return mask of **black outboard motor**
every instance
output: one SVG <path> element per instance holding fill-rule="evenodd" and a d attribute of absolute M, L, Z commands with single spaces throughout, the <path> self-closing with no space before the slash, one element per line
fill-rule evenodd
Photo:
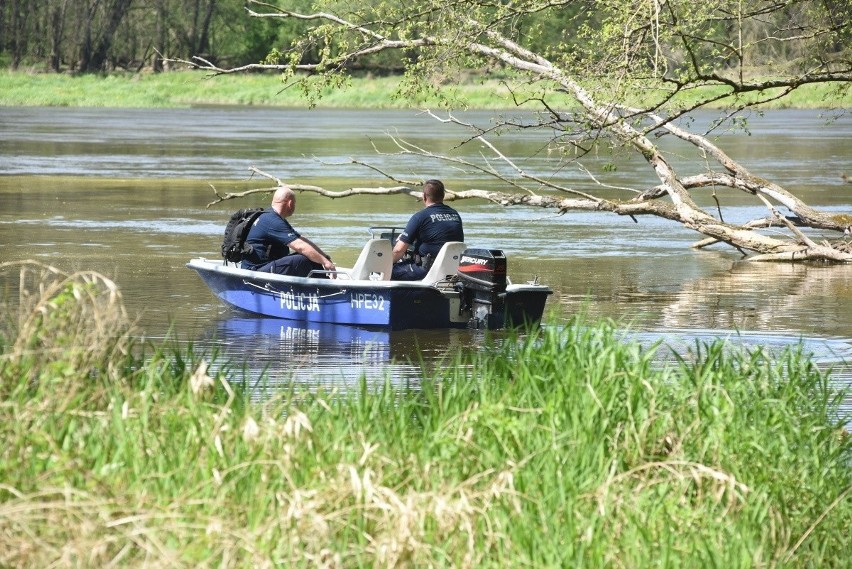
<path fill-rule="evenodd" d="M 472 328 L 498 328 L 504 326 L 505 314 L 505 293 L 507 285 L 507 270 L 506 257 L 501 250 L 470 248 L 462 253 L 457 271 L 462 299 L 461 310 L 470 310 L 472 316 L 467 325 Z"/>

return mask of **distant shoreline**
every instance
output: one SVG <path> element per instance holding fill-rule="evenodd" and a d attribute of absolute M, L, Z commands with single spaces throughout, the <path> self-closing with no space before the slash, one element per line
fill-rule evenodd
<path fill-rule="evenodd" d="M 279 76 L 268 74 L 237 74 L 212 77 L 204 71 L 175 71 L 164 73 L 118 73 L 106 75 L 81 75 L 0 71 L 0 106 L 163 108 L 184 108 L 206 105 L 228 105 L 293 108 L 309 108 L 311 103 L 299 86 L 286 86 Z M 323 96 L 314 102 L 316 108 L 401 109 L 431 107 L 436 108 L 442 103 L 434 96 L 421 96 L 417 99 L 401 98 L 395 95 L 400 77 L 354 77 L 346 87 L 323 90 Z M 483 82 L 468 81 L 441 87 L 452 98 L 451 107 L 484 110 L 514 109 L 518 107 L 504 83 L 491 79 Z M 800 109 L 852 109 L 852 92 L 839 96 L 836 85 L 806 85 L 784 99 L 761 107 L 765 109 L 795 108 Z"/>

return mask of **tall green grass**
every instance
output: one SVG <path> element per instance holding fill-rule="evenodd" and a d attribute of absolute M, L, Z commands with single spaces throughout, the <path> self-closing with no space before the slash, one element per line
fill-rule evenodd
<path fill-rule="evenodd" d="M 731 348 L 720 342 L 698 346 L 669 366 L 660 366 L 659 350 L 624 341 L 613 324 L 573 322 L 563 327 L 550 326 L 497 342 L 475 355 L 452 358 L 412 393 L 392 385 L 350 393 L 282 391 L 262 403 L 250 403 L 239 368 L 185 348 L 136 346 L 121 313 L 104 335 L 70 334 L 77 329 L 102 329 L 89 319 L 109 317 L 91 308 L 71 309 L 76 282 L 85 284 L 78 306 L 109 305 L 110 283 L 74 275 L 44 274 L 23 281 L 43 283 L 26 297 L 20 317 L 6 322 L 0 371 L 3 398 L 0 412 L 0 566 L 256 566 L 839 567 L 848 562 L 852 444 L 837 415 L 838 395 L 806 355 L 794 349 L 777 356 Z M 113 346 L 92 360 L 64 359 L 60 350 L 42 350 L 54 337 Z M 30 309 L 40 313 L 39 340 L 31 337 Z M 85 352 L 66 342 L 67 354 Z"/>
<path fill-rule="evenodd" d="M 356 77 L 339 88 L 324 88 L 320 100 L 312 101 L 299 87 L 286 85 L 278 75 L 252 73 L 211 77 L 202 71 L 176 71 L 165 73 L 114 73 L 106 75 L 83 74 L 79 75 L 0 71 L 0 106 L 50 106 L 152 108 L 175 108 L 199 105 L 236 105 L 305 108 L 314 103 L 324 108 L 406 108 L 437 107 L 440 101 L 434 92 L 424 91 L 399 95 L 401 77 Z M 495 109 L 514 109 L 517 101 L 538 97 L 537 92 L 522 86 L 513 96 L 501 80 L 467 77 L 441 86 L 444 100 L 450 108 Z M 764 108 L 780 108 L 845 109 L 852 108 L 852 93 L 835 85 L 805 85 L 784 99 L 766 104 Z M 719 94 L 718 88 L 682 93 L 678 100 L 687 105 L 692 97 Z M 717 106 L 736 105 L 736 101 L 724 100 Z"/>
<path fill-rule="evenodd" d="M 20 72 L 0 71 L 0 106 L 49 106 L 150 108 L 178 108 L 199 105 L 234 105 L 306 108 L 313 103 L 301 88 L 284 83 L 278 74 L 247 74 L 210 77 L 207 73 L 186 71 L 155 74 L 147 73 L 134 74 L 120 73 L 105 75 L 32 74 Z M 408 108 L 422 104 L 437 105 L 437 98 L 428 94 L 411 98 L 400 97 L 396 94 L 400 81 L 399 77 L 364 77 L 354 79 L 347 87 L 322 89 L 317 105 L 326 108 Z M 455 89 L 459 104 L 479 108 L 505 108 L 511 106 L 505 89 L 495 82 L 481 84 L 464 84 Z"/>

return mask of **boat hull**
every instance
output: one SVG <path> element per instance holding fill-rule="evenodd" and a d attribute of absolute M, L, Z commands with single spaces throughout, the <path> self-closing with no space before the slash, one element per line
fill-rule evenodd
<path fill-rule="evenodd" d="M 423 282 L 379 281 L 294 277 L 246 270 L 207 259 L 193 259 L 186 266 L 195 270 L 216 296 L 226 303 L 241 310 L 259 315 L 308 323 L 331 323 L 364 326 L 378 326 L 393 329 L 467 327 L 471 316 L 461 309 L 461 294 L 450 287 L 437 287 Z M 488 328 L 500 328 L 505 326 L 536 322 L 541 319 L 547 296 L 552 292 L 548 287 L 540 285 L 521 285 L 507 290 L 505 298 L 505 314 L 501 314 L 488 323 Z"/>

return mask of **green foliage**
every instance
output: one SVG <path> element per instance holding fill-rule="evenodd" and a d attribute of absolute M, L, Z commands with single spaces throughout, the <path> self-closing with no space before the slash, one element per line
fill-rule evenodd
<path fill-rule="evenodd" d="M 689 108 L 697 99 L 705 104 L 720 100 L 731 106 L 774 97 L 768 77 L 795 88 L 807 82 L 841 79 L 848 95 L 848 50 L 841 47 L 848 34 L 834 10 L 820 2 L 780 3 L 768 6 L 760 2 L 726 0 L 711 3 L 673 2 L 666 3 L 608 0 L 601 2 L 546 2 L 531 0 L 508 3 L 462 3 L 432 0 L 410 7 L 393 2 L 375 2 L 356 5 L 330 0 L 319 7 L 336 18 L 323 20 L 292 45 L 290 64 L 306 61 L 301 56 L 310 45 L 317 54 L 317 73 L 337 75 L 373 63 L 392 65 L 394 54 L 406 70 L 399 94 L 413 101 L 424 97 L 441 100 L 446 107 L 460 106 L 449 86 L 466 73 L 492 75 L 503 67 L 517 70 L 513 86 L 541 83 L 541 100 L 558 109 L 561 105 L 551 83 L 554 73 L 568 77 L 603 104 L 641 105 L 653 109 L 670 105 L 675 109 Z M 792 27 L 809 33 L 790 33 Z M 719 92 L 705 91 L 710 85 Z M 403 47 L 392 42 L 407 42 Z"/>
<path fill-rule="evenodd" d="M 112 74 L 108 76 L 88 75 L 36 74 L 0 72 L 4 88 L 0 93 L 0 106 L 65 106 L 163 108 L 187 107 L 198 104 L 275 106 L 303 108 L 309 104 L 303 90 L 296 87 L 284 88 L 281 75 L 265 73 L 221 76 L 213 79 L 200 72 L 187 71 L 156 74 Z M 313 102 L 319 107 L 360 108 L 406 108 L 437 105 L 442 102 L 453 108 L 498 109 L 515 108 L 515 100 L 503 82 L 496 80 L 485 81 L 473 77 L 448 85 L 431 85 L 428 89 L 415 83 L 410 86 L 396 77 L 379 77 L 367 75 L 347 78 L 347 89 L 319 89 L 320 98 L 314 97 Z M 852 108 L 852 97 L 835 85 L 806 85 L 781 100 L 768 105 L 763 108 Z M 514 94 L 521 100 L 539 93 L 521 89 Z M 696 91 L 694 96 L 706 96 Z"/>
<path fill-rule="evenodd" d="M 140 564 L 187 566 L 210 564 L 244 567 L 264 565 L 477 566 L 839 566 L 847 557 L 852 445 L 837 411 L 841 395 L 799 349 L 773 355 L 760 351 L 743 351 L 722 342 L 698 345 L 669 364 L 665 346 L 641 346 L 624 339 L 613 324 L 576 322 L 493 338 L 479 354 L 454 357 L 411 392 L 390 384 L 343 394 L 289 390 L 252 404 L 238 369 L 189 347 L 133 348 L 120 357 L 122 369 L 107 382 L 92 381 L 89 370 L 75 365 L 71 343 L 61 353 L 71 358 L 61 381 L 42 381 L 56 371 L 39 363 L 64 359 L 35 349 L 28 354 L 35 374 L 21 374 L 19 355 L 6 344 L 0 363 L 4 400 L 0 410 L 0 565 L 9 566 Z M 71 314 L 93 314 L 73 309 L 73 290 L 63 284 L 51 298 L 56 309 L 39 323 L 39 333 L 63 338 Z"/>
<path fill-rule="evenodd" d="M 145 10 L 133 10 L 128 2 L 100 3 L 90 15 L 83 0 L 70 0 L 60 9 L 43 0 L 37 0 L 25 12 L 0 4 L 0 26 L 16 32 L 1 36 L 0 57 L 14 67 L 61 70 L 162 69 L 162 56 L 184 59 L 201 56 L 216 66 L 231 67 L 261 63 L 282 66 L 287 84 L 304 78 L 297 69 L 313 65 L 311 79 L 299 82 L 300 95 L 311 106 L 349 82 L 349 74 L 402 75 L 395 97 L 400 101 L 438 104 L 451 108 L 464 108 L 470 103 L 457 92 L 457 84 L 472 77 L 499 80 L 514 67 L 508 79 L 517 100 L 528 101 L 530 95 L 554 108 L 565 107 L 565 94 L 555 92 L 552 78 L 525 65 L 541 58 L 580 85 L 599 102 L 683 110 L 699 102 L 731 107 L 790 94 L 770 86 L 769 79 L 797 88 L 812 82 L 833 83 L 837 91 L 831 98 L 849 100 L 850 28 L 844 18 L 852 9 L 851 0 L 765 3 L 757 0 L 722 0 L 711 2 L 558 1 L 526 0 L 508 3 L 476 3 L 435 0 L 410 3 L 391 1 L 352 2 L 337 0 L 288 2 L 280 8 L 268 3 L 237 0 L 158 0 Z M 84 57 L 90 43 L 106 48 L 105 59 L 99 64 L 93 54 Z M 285 10 L 307 14 L 333 14 L 334 19 L 292 17 Z M 471 49 L 473 43 L 488 48 L 490 52 Z M 246 8 L 264 16 L 251 18 Z"/>
<path fill-rule="evenodd" d="M 70 398 L 80 389 L 86 389 L 78 383 L 106 384 L 123 373 L 128 353 L 128 339 L 131 328 L 123 307 L 120 293 L 113 282 L 96 273 L 82 272 L 67 274 L 35 262 L 0 264 L 0 271 L 20 271 L 18 280 L 21 285 L 16 305 L 7 306 L 8 321 L 3 322 L 3 334 L 6 350 L 2 361 L 3 373 L 0 379 L 0 395 L 6 395 L 20 389 L 28 395 L 44 390 L 65 389 Z"/>

